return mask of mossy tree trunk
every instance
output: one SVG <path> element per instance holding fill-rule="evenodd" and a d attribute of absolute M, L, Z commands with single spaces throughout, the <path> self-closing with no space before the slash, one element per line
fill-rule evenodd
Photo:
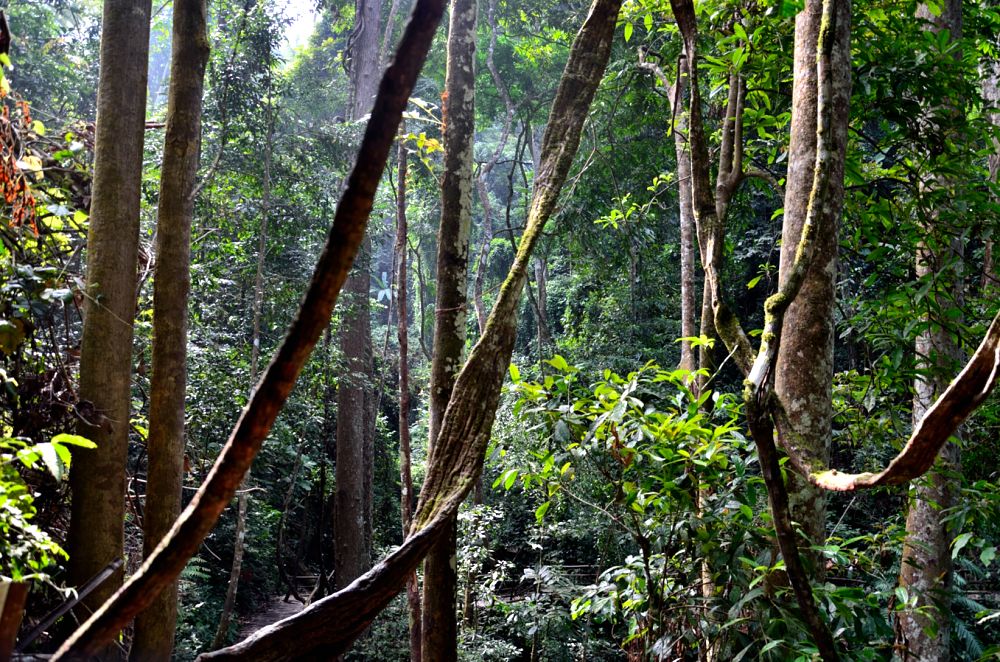
<path fill-rule="evenodd" d="M 820 93 L 816 61 L 823 13 L 823 2 L 810 1 L 796 18 L 791 128 L 779 274 L 779 289 L 788 282 L 811 204 L 817 207 L 813 256 L 798 293 L 785 314 L 775 368 L 775 392 L 789 418 L 777 426 L 780 444 L 791 445 L 793 438 L 810 455 L 829 463 L 833 412 L 832 389 L 834 369 L 834 313 L 839 224 L 843 206 L 843 186 L 851 85 L 849 40 L 850 30 L 850 3 L 835 2 L 835 31 L 832 43 L 830 100 L 832 112 L 827 145 L 818 145 L 817 128 Z M 796 472 L 788 472 L 788 492 L 792 518 L 799 523 L 806 538 L 799 547 L 817 580 L 824 574 L 816 553 L 808 551 L 809 545 L 823 545 L 825 538 L 825 493 Z M 821 195 L 811 200 L 818 149 L 831 150 L 825 175 L 827 182 Z"/>

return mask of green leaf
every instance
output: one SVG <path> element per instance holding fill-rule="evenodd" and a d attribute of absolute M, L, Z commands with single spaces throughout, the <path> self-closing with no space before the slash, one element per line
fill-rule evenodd
<path fill-rule="evenodd" d="M 804 7 L 804 0 L 782 0 L 781 7 L 781 15 L 784 17 L 792 17 L 799 13 Z"/>
<path fill-rule="evenodd" d="M 509 371 L 511 378 L 514 383 L 520 382 L 521 378 L 520 372 L 516 365 L 511 363 L 509 367 Z"/>
<path fill-rule="evenodd" d="M 510 490 L 513 486 L 518 476 L 518 472 L 517 469 L 510 469 L 505 472 L 501 476 L 498 482 L 502 480 L 503 485 L 505 490 Z"/>
<path fill-rule="evenodd" d="M 571 369 L 565 358 L 560 355 L 555 354 L 552 359 L 545 361 L 555 368 L 563 372 L 567 372 Z"/>
<path fill-rule="evenodd" d="M 62 433 L 52 438 L 52 443 L 57 444 L 76 446 L 83 448 L 92 449 L 97 448 L 97 444 L 82 436 L 72 434 Z"/>
<path fill-rule="evenodd" d="M 759 275 L 749 281 L 747 285 L 747 289 L 753 289 L 760 281 L 762 277 L 762 276 Z"/>
<path fill-rule="evenodd" d="M 647 31 L 651 31 L 653 26 L 653 18 L 651 13 L 647 13 L 644 17 L 644 26 Z"/>
<path fill-rule="evenodd" d="M 784 643 L 784 640 L 772 640 L 762 647 L 760 653 L 762 654 Z"/>
<path fill-rule="evenodd" d="M 627 43 L 631 39 L 633 32 L 634 27 L 632 23 L 628 21 L 624 28 L 624 39 Z"/>
<path fill-rule="evenodd" d="M 551 505 L 551 501 L 547 501 L 543 503 L 536 509 L 535 514 L 536 520 L 538 524 L 541 524 L 545 514 Z"/>
<path fill-rule="evenodd" d="M 973 535 L 972 533 L 965 533 L 958 536 L 953 543 L 952 558 L 955 559 L 961 551 L 970 541 Z"/>
<path fill-rule="evenodd" d="M 40 455 L 43 462 L 51 475 L 58 480 L 61 481 L 63 477 L 63 466 L 53 444 L 49 442 L 37 444 L 36 449 Z"/>
<path fill-rule="evenodd" d="M 980 559 L 984 566 L 988 566 L 996 557 L 996 546 L 991 546 L 983 549 L 980 555 Z"/>

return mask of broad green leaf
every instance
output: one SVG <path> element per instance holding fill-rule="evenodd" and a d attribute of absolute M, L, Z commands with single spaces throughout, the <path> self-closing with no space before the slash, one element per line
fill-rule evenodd
<path fill-rule="evenodd" d="M 96 443 L 82 436 L 65 433 L 54 436 L 52 442 L 55 444 L 59 444 L 77 446 L 83 448 L 92 449 L 97 447 Z"/>

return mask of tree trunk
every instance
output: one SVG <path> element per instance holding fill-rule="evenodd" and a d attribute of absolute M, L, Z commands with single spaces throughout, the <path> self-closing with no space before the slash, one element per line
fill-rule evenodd
<path fill-rule="evenodd" d="M 200 153 L 202 98 L 205 70 L 209 54 L 205 0 L 178 0 L 173 7 L 172 60 L 157 225 L 151 386 L 150 395 L 148 449 L 148 471 L 144 523 L 144 556 L 148 558 L 180 514 L 183 476 L 188 293 L 190 289 L 190 240 L 194 203 L 193 194 Z M 137 618 L 131 656 L 138 660 L 171 660 L 177 615 L 177 586 L 175 582 L 157 598 L 153 605 Z"/>
<path fill-rule="evenodd" d="M 807 452 L 829 464 L 833 412 L 832 399 L 835 287 L 838 245 L 838 227 L 843 205 L 843 179 L 850 94 L 850 4 L 837 1 L 831 60 L 832 67 L 830 145 L 832 154 L 826 174 L 827 182 L 822 198 L 811 201 L 817 152 L 817 110 L 820 94 L 816 63 L 823 8 L 821 1 L 810 1 L 796 19 L 792 120 L 779 277 L 779 288 L 788 281 L 810 205 L 819 205 L 813 257 L 797 296 L 785 312 L 775 371 L 775 392 L 790 418 L 787 425 L 778 424 L 779 441 L 782 445 L 808 448 Z M 822 545 L 825 540 L 825 494 L 796 472 L 788 472 L 788 492 L 792 518 L 800 525 L 807 539 L 799 545 L 805 561 L 812 564 L 813 577 L 821 579 L 824 573 L 817 554 L 808 550 L 808 545 Z"/>
<path fill-rule="evenodd" d="M 374 395 L 371 383 L 373 373 L 370 310 L 370 240 L 365 240 L 345 287 L 345 305 L 341 345 L 346 374 L 339 381 L 337 410 L 334 584 L 335 588 L 344 588 L 371 566 L 371 494 L 372 472 Z M 356 0 L 355 26 L 349 42 L 349 70 L 352 86 L 351 119 L 358 120 L 369 112 L 378 80 L 379 59 L 378 44 L 381 3 L 376 0 Z"/>
<path fill-rule="evenodd" d="M 1000 59 L 991 59 L 983 65 L 983 96 L 990 109 L 988 115 L 994 127 L 1000 127 Z M 984 293 L 997 290 L 1000 286 L 1000 271 L 997 267 L 997 261 L 995 251 L 995 238 L 991 236 L 985 240 L 983 272 L 981 288 Z M 1000 140 L 993 138 L 993 153 L 988 157 L 989 177 L 994 184 L 1000 183 L 998 179 L 1000 172 Z"/>
<path fill-rule="evenodd" d="M 411 527 L 413 512 L 413 486 L 411 470 L 411 445 L 409 415 L 410 411 L 408 333 L 408 299 L 407 232 L 406 201 L 408 164 L 404 125 L 400 128 L 398 154 L 397 191 L 397 231 L 395 245 L 397 268 L 397 283 L 396 296 L 397 304 L 399 359 L 399 442 L 401 495 L 402 530 L 404 539 Z M 407 580 L 407 599 L 409 610 L 410 656 L 411 662 L 421 662 L 421 608 L 419 586 L 416 572 L 412 572 Z"/>
<path fill-rule="evenodd" d="M 960 469 L 959 447 L 949 441 L 941 451 L 934 468 L 926 476 L 910 485 L 910 501 L 900 573 L 900 586 L 916 599 L 916 607 L 899 613 L 897 636 L 903 659 L 924 662 L 948 660 L 950 656 L 952 561 L 950 545 L 954 534 L 945 521 L 948 509 L 954 506 L 958 490 L 956 474 Z M 914 342 L 919 376 L 915 379 L 912 418 L 915 427 L 949 384 L 951 373 L 961 357 L 961 350 L 951 331 L 961 321 L 933 311 L 922 316 L 929 323 Z M 917 245 L 916 278 L 934 281 L 933 295 L 937 301 L 960 306 L 962 297 L 961 244 L 937 220 L 937 214 L 932 211 L 930 218 L 922 222 L 926 238 Z M 917 17 L 930 22 L 932 31 L 949 30 L 952 39 L 960 39 L 962 31 L 962 8 L 960 0 L 945 0 L 934 13 L 926 4 L 918 8 Z M 926 183 L 929 188 L 946 188 L 949 184 L 945 178 L 937 177 Z"/>
<path fill-rule="evenodd" d="M 441 218 L 438 236 L 437 265 L 437 292 L 430 389 L 429 454 L 434 452 L 441 425 L 463 357 L 466 336 L 469 247 L 472 211 L 475 59 L 477 0 L 452 0 L 448 35 L 446 85 L 442 110 L 443 124 L 444 170 L 441 187 Z M 447 526 L 448 532 L 432 549 L 425 560 L 421 634 L 422 659 L 428 662 L 450 662 L 457 659 L 456 593 L 457 589 L 456 531 L 457 519 L 453 516 Z"/>
<path fill-rule="evenodd" d="M 675 146 L 677 169 L 680 216 L 681 298 L 681 337 L 686 338 L 694 337 L 696 333 L 696 292 L 697 280 L 695 270 L 695 227 L 692 203 L 690 149 L 686 138 L 687 130 L 687 111 L 683 101 L 686 77 L 679 75 L 673 105 L 675 120 L 672 130 Z M 692 372 L 697 368 L 692 342 L 684 339 L 681 343 L 680 368 Z"/>
<path fill-rule="evenodd" d="M 539 342 L 542 347 L 550 347 L 553 343 L 547 315 L 547 266 L 544 255 L 535 255 L 534 274 L 537 293 L 535 304 L 539 337 Z"/>
<path fill-rule="evenodd" d="M 124 556 L 124 515 L 125 471 L 129 434 L 133 325 L 136 303 L 136 278 L 151 0 L 107 0 L 104 5 L 98 92 L 98 118 L 87 261 L 87 281 L 80 361 L 79 402 L 90 405 L 78 428 L 79 433 L 97 443 L 97 449 L 76 452 L 70 478 L 73 496 L 68 546 L 70 584 L 80 586 L 113 560 Z M 96 609 L 121 586 L 123 574 L 119 569 L 81 603 L 88 610 Z"/>

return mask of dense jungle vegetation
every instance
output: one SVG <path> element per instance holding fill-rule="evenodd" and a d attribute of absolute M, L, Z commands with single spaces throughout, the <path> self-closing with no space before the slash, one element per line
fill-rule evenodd
<path fill-rule="evenodd" d="M 0 1 L 0 660 L 692 660 L 1000 660 L 1000 401 L 990 393 L 1000 371 L 1000 5 L 992 0 L 528 0 L 103 0 Z"/>

